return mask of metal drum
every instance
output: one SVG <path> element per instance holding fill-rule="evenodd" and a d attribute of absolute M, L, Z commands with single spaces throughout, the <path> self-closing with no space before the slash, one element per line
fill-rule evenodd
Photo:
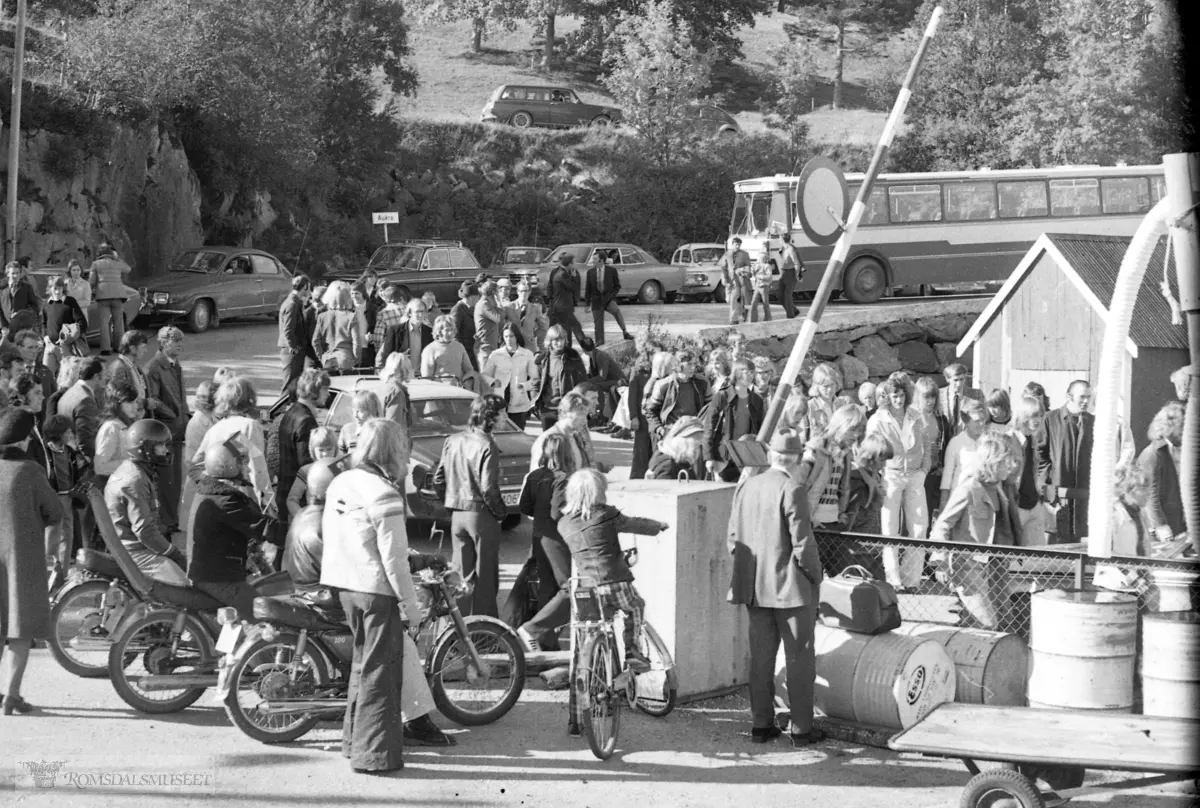
<path fill-rule="evenodd" d="M 1123 712 L 1132 712 L 1134 690 L 1133 686 L 1138 616 L 1137 596 L 1109 591 L 1048 590 L 1034 594 L 1031 600 L 1031 654 L 1028 684 L 1028 706 Z"/>
<path fill-rule="evenodd" d="M 1177 611 L 1144 615 L 1142 626 L 1143 635 L 1141 672 L 1142 680 L 1143 714 L 1196 720 L 1200 718 L 1200 611 Z"/>
<path fill-rule="evenodd" d="M 826 716 L 882 728 L 903 729 L 915 724 L 937 706 L 955 700 L 955 665 L 941 644 L 934 640 L 891 633 L 867 636 L 817 624 L 815 630 L 816 674 L 814 706 Z M 786 700 L 786 673 L 783 656 L 780 652 L 776 668 L 776 693 Z"/>
<path fill-rule="evenodd" d="M 1024 706 L 1026 702 L 1026 690 L 1028 674 L 1028 649 L 1024 640 L 1015 634 L 929 623 L 906 623 L 894 631 L 899 634 L 934 640 L 943 645 L 955 666 L 956 676 L 955 701 L 963 703 L 1011 706 Z"/>

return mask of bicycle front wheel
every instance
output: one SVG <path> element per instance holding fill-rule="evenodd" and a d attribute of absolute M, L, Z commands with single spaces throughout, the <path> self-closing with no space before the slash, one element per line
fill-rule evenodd
<path fill-rule="evenodd" d="M 590 635 L 582 647 L 574 683 L 580 712 L 581 728 L 594 755 L 601 760 L 608 760 L 615 751 L 620 722 L 621 703 L 626 695 L 615 688 L 614 683 L 618 673 L 615 649 L 609 638 L 602 633 L 597 632 Z"/>

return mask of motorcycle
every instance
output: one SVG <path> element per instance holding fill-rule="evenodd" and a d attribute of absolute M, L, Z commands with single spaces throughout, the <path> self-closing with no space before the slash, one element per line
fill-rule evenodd
<path fill-rule="evenodd" d="M 256 598 L 253 613 L 260 623 L 239 623 L 234 609 L 222 609 L 217 616 L 223 627 L 216 648 L 227 655 L 222 658 L 217 692 L 232 723 L 250 737 L 267 744 L 297 740 L 322 720 L 341 720 L 346 710 L 353 644 L 350 629 L 338 620 L 330 592 L 319 595 Z M 457 570 L 429 567 L 416 571 L 413 579 L 422 602 L 422 620 L 410 630 L 424 661 L 423 668 L 437 707 L 446 718 L 466 727 L 495 722 L 509 711 L 523 692 L 526 668 L 523 645 L 513 629 L 497 619 L 476 615 L 463 617 L 456 600 L 472 591 Z"/>

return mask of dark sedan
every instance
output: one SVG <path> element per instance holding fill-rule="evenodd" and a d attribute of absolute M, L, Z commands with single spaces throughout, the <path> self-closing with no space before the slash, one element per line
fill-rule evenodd
<path fill-rule="evenodd" d="M 573 90 L 561 87 L 520 85 L 502 85 L 495 90 L 482 111 L 481 121 L 505 123 L 521 128 L 534 126 L 556 128 L 566 128 L 580 126 L 607 127 L 621 121 L 621 109 L 608 105 L 584 103 Z"/>
<path fill-rule="evenodd" d="M 276 315 L 284 298 L 291 292 L 291 273 L 273 256 L 260 250 L 220 246 L 208 246 L 184 250 L 172 260 L 165 274 L 153 276 L 147 280 L 141 314 L 149 321 L 184 319 L 188 330 L 201 333 L 218 324 L 220 319 L 256 315 Z"/>

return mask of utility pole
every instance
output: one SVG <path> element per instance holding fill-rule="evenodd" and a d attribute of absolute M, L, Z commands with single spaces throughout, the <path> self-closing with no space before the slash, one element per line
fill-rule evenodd
<path fill-rule="evenodd" d="M 27 0 L 17 0 L 17 17 L 15 35 L 12 81 L 12 96 L 9 147 L 7 201 L 7 260 L 12 261 L 17 259 L 17 200 L 20 138 L 21 107 L 23 80 L 23 68 L 26 22 Z"/>

